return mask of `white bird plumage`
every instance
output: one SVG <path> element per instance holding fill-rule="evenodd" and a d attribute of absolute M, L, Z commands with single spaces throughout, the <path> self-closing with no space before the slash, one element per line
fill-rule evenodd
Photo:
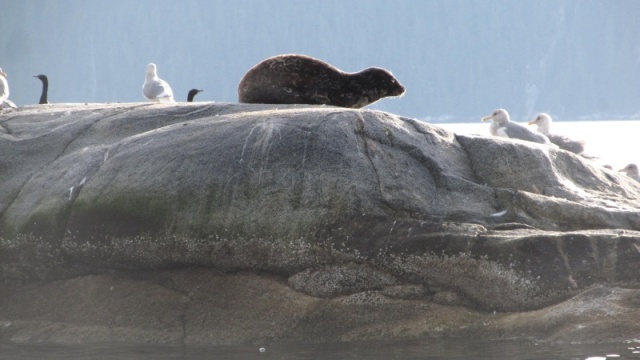
<path fill-rule="evenodd" d="M 523 125 L 510 121 L 508 112 L 504 109 L 496 109 L 491 115 L 485 116 L 480 120 L 485 121 L 492 121 L 490 128 L 491 135 L 528 141 L 544 144 L 550 144 L 549 139 L 544 135 L 532 131 Z"/>
<path fill-rule="evenodd" d="M 633 179 L 640 182 L 640 172 L 637 165 L 634 163 L 632 163 L 619 170 L 619 172 L 622 172 Z"/>
<path fill-rule="evenodd" d="M 146 75 L 142 90 L 144 97 L 150 101 L 157 102 L 174 102 L 173 93 L 171 88 L 168 83 L 157 76 L 157 69 L 155 63 L 148 63 L 146 70 Z"/>
<path fill-rule="evenodd" d="M 0 104 L 1 104 L 6 100 L 8 99 L 9 95 L 9 88 L 8 83 L 6 78 L 7 74 L 0 68 Z"/>
<path fill-rule="evenodd" d="M 537 125 L 537 131 L 542 134 L 548 137 L 551 142 L 556 145 L 560 148 L 577 154 L 583 154 L 585 150 L 585 142 L 573 140 L 563 135 L 551 134 L 550 131 L 552 120 L 551 116 L 545 113 L 539 113 L 536 118 L 528 123 L 528 125 Z"/>

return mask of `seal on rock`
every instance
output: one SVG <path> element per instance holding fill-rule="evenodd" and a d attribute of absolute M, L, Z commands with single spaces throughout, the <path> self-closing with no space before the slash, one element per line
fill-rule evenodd
<path fill-rule="evenodd" d="M 371 67 L 355 73 L 348 73 L 320 60 L 308 56 L 295 54 L 286 54 L 269 58 L 259 63 L 249 70 L 240 81 L 238 88 L 239 103 L 286 104 L 301 104 L 330 105 L 351 108 L 361 108 L 389 96 L 401 96 L 405 91 L 404 86 L 386 69 Z"/>

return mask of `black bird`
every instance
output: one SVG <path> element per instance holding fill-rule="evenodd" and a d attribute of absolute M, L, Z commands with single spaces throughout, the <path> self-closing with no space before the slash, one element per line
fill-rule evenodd
<path fill-rule="evenodd" d="M 188 102 L 192 102 L 196 94 L 205 90 L 192 89 L 188 92 L 188 96 L 187 100 Z"/>
<path fill-rule="evenodd" d="M 42 81 L 42 91 L 41 96 L 39 102 L 39 104 L 48 104 L 48 98 L 47 100 L 48 94 L 48 79 L 46 75 L 40 74 L 41 75 L 34 76 Z"/>

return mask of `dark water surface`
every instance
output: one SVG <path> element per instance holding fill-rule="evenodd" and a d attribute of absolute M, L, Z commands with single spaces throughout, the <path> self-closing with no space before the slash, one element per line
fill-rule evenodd
<path fill-rule="evenodd" d="M 223 359 L 246 360 L 257 359 L 261 360 L 290 359 L 369 359 L 373 360 L 404 359 L 461 359 L 487 360 L 503 359 L 526 360 L 559 359 L 583 360 L 591 357 L 595 359 L 640 359 L 640 343 L 592 345 L 552 345 L 523 340 L 503 340 L 476 342 L 445 340 L 422 339 L 411 341 L 342 343 L 338 344 L 288 345 L 212 346 L 175 347 L 151 345 L 147 346 L 118 344 L 105 344 L 86 346 L 41 345 L 0 343 L 0 360 L 11 359 L 147 359 L 151 360 L 172 359 Z"/>

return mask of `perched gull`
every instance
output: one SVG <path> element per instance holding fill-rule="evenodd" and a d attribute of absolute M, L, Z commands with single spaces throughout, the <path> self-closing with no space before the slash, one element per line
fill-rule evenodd
<path fill-rule="evenodd" d="M 619 172 L 623 172 L 627 174 L 627 175 L 635 180 L 640 182 L 640 172 L 637 165 L 633 163 L 632 163 L 619 170 Z"/>
<path fill-rule="evenodd" d="M 549 144 L 550 142 L 546 136 L 532 131 L 526 127 L 518 123 L 510 122 L 508 112 L 503 109 L 498 109 L 488 116 L 483 117 L 482 121 L 492 120 L 492 123 L 490 127 L 490 131 L 491 135 L 502 137 L 511 138 L 535 142 L 545 144 Z"/>
<path fill-rule="evenodd" d="M 161 79 L 157 75 L 156 66 L 154 63 L 150 63 L 147 65 L 145 82 L 144 82 L 142 90 L 144 97 L 150 101 L 157 102 L 174 102 L 172 90 L 167 82 Z"/>
<path fill-rule="evenodd" d="M 46 75 L 42 74 L 40 74 L 40 75 L 33 76 L 37 78 L 42 81 L 42 90 L 39 102 L 39 104 L 48 104 L 48 79 Z"/>
<path fill-rule="evenodd" d="M 6 79 L 7 74 L 0 68 L 0 104 L 1 104 L 6 100 L 8 99 L 9 95 L 9 88 L 8 83 Z"/>
<path fill-rule="evenodd" d="M 536 118 L 528 123 L 528 125 L 532 125 L 536 124 L 538 133 L 540 133 L 548 137 L 551 142 L 556 145 L 561 149 L 569 151 L 578 154 L 582 154 L 585 149 L 585 142 L 572 140 L 566 136 L 560 135 L 550 134 L 550 126 L 552 122 L 552 118 L 548 114 L 544 113 L 540 113 Z"/>
<path fill-rule="evenodd" d="M 191 89 L 188 93 L 187 102 L 193 102 L 194 97 L 200 92 L 204 91 L 205 90 Z"/>
<path fill-rule="evenodd" d="M 16 108 L 16 106 L 13 102 L 8 99 L 9 95 L 9 88 L 8 83 L 5 77 L 8 75 L 1 70 L 3 69 L 0 69 L 0 109 L 9 108 Z"/>

